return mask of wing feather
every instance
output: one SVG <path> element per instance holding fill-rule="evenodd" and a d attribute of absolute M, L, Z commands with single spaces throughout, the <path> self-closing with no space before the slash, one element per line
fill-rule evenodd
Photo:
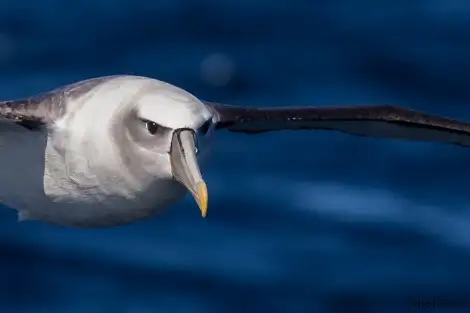
<path fill-rule="evenodd" d="M 34 96 L 22 99 L 6 101 L 0 102 L 0 121 L 9 121 L 17 124 L 31 130 L 35 130 L 40 128 L 45 125 L 52 123 L 66 113 L 66 107 L 67 99 L 74 99 L 82 96 L 98 86 L 110 80 L 121 77 L 117 75 L 112 76 L 106 76 L 88 79 L 60 87 L 50 91 L 44 92 Z"/>
<path fill-rule="evenodd" d="M 421 112 L 401 107 L 386 105 L 354 106 L 322 107 L 290 107 L 268 108 L 251 108 L 213 103 L 207 103 L 217 114 L 219 120 L 216 128 L 249 134 L 253 134 L 272 131 L 289 130 L 333 130 L 355 135 L 384 138 L 392 138 L 421 141 L 432 141 L 465 146 L 470 146 L 470 123 Z"/>

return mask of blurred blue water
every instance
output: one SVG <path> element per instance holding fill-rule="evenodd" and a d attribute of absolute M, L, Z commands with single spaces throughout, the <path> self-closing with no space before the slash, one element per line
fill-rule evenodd
<path fill-rule="evenodd" d="M 375 140 L 324 132 L 289 132 L 254 136 L 218 133 L 212 161 L 205 171 L 211 198 L 209 218 L 201 219 L 196 205 L 188 198 L 158 218 L 118 228 L 95 230 L 68 229 L 34 222 L 18 224 L 13 210 L 0 210 L 0 312 L 247 312 L 415 312 L 414 301 L 448 301 L 433 312 L 465 312 L 464 304 L 451 308 L 452 301 L 462 300 L 470 307 L 470 211 L 467 181 L 470 174 L 470 150 L 435 144 Z M 134 74 L 152 76 L 180 86 L 203 99 L 245 105 L 309 105 L 389 103 L 470 120 L 470 32 L 470 3 L 462 0 L 378 1 L 189 1 L 110 0 L 72 2 L 46 1 L 0 1 L 0 93 L 4 99 L 23 96 L 89 77 L 113 74 Z"/>

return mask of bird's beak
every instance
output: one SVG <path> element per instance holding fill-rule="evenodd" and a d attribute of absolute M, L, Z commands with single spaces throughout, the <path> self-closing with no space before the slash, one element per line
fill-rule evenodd
<path fill-rule="evenodd" d="M 186 187 L 191 193 L 197 202 L 203 217 L 207 215 L 208 197 L 206 184 L 202 178 L 197 161 L 196 153 L 195 132 L 190 129 L 178 129 L 174 131 L 171 146 L 170 155 L 172 170 L 174 178 Z"/>

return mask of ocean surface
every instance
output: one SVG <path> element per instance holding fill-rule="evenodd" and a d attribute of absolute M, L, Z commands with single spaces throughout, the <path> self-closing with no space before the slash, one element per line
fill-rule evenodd
<path fill-rule="evenodd" d="M 203 172 L 209 187 L 210 205 L 208 218 L 202 219 L 195 203 L 189 196 L 159 217 L 122 227 L 89 230 L 71 229 L 35 222 L 17 223 L 15 211 L 5 207 L 0 210 L 0 312 L 43 313 L 166 313 L 383 312 L 467 312 L 470 308 L 470 149 L 447 145 L 361 138 L 338 133 L 298 131 L 251 135 L 218 132 L 211 161 Z M 470 121 L 470 2 L 462 0 L 302 1 L 233 0 L 221 1 L 146 0 L 20 1 L 0 1 L 0 98 L 5 99 L 27 96 L 68 83 L 100 75 L 131 74 L 150 76 L 175 84 L 206 100 L 250 106 L 394 104 Z M 28 170 L 17 175 L 28 179 Z"/>

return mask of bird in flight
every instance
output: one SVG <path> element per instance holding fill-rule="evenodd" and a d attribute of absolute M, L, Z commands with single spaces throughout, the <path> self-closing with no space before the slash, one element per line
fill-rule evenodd
<path fill-rule="evenodd" d="M 464 146 L 470 146 L 470 124 L 395 106 L 383 105 L 323 107 L 277 107 L 271 108 L 243 107 L 202 101 L 183 89 L 155 79 L 139 76 L 118 75 L 88 79 L 27 98 L 0 102 L 0 202 L 18 211 L 19 220 L 39 220 L 59 225 L 75 227 L 102 227 L 126 224 L 155 215 L 180 199 L 189 191 L 199 206 L 202 216 L 206 216 L 208 207 L 208 192 L 199 167 L 208 138 L 216 131 L 221 130 L 249 134 L 286 130 L 334 130 L 362 136 L 424 141 L 433 141 Z"/>

